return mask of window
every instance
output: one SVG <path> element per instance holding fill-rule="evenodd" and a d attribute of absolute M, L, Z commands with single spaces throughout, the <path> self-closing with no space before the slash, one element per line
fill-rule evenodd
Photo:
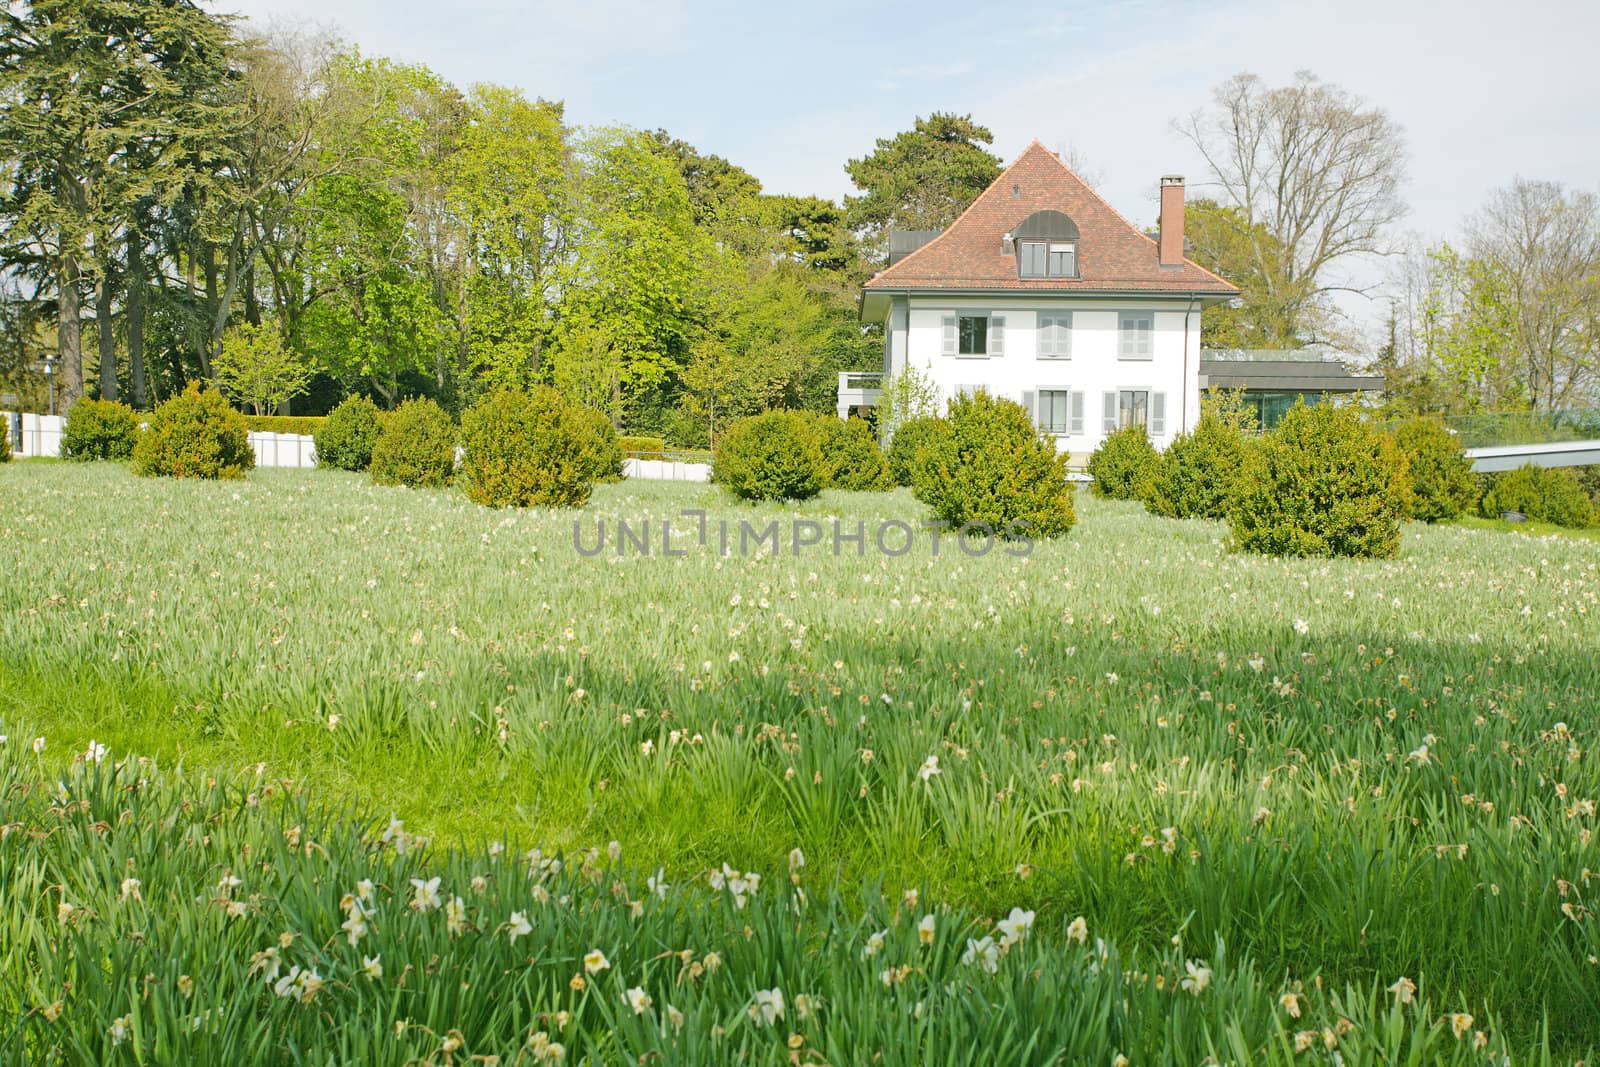
<path fill-rule="evenodd" d="M 1047 243 L 1040 241 L 1025 241 L 1020 243 L 1020 263 L 1019 272 L 1021 277 L 1044 277 L 1047 273 Z"/>
<path fill-rule="evenodd" d="M 1040 358 L 1071 358 L 1071 332 L 1072 316 L 1071 312 L 1040 313 L 1038 320 L 1038 338 L 1037 353 Z"/>
<path fill-rule="evenodd" d="M 1038 393 L 1037 423 L 1044 432 L 1059 435 L 1071 434 L 1071 414 L 1073 394 L 1064 390 L 1043 390 Z"/>
<path fill-rule="evenodd" d="M 1153 357 L 1153 312 L 1122 312 L 1119 317 L 1119 359 L 1131 359 L 1148 360 Z"/>
<path fill-rule="evenodd" d="M 1103 433 L 1108 435 L 1122 427 L 1132 425 L 1145 426 L 1149 436 L 1153 438 L 1165 436 L 1165 394 L 1141 389 L 1131 389 L 1103 393 Z"/>
<path fill-rule="evenodd" d="M 1144 426 L 1148 424 L 1148 414 L 1149 392 L 1142 390 L 1124 390 L 1119 392 L 1119 411 L 1118 426 L 1140 425 Z"/>
<path fill-rule="evenodd" d="M 1075 277 L 1077 273 L 1075 250 L 1075 243 L 1051 243 L 1049 247 L 1048 264 L 1048 274 L 1053 277 Z"/>
<path fill-rule="evenodd" d="M 963 315 L 958 317 L 959 338 L 958 343 L 958 355 L 976 355 L 987 354 L 988 321 L 986 316 Z"/>
<path fill-rule="evenodd" d="M 979 357 L 984 356 L 997 357 L 1004 354 L 1005 316 L 997 314 L 950 313 L 942 316 L 942 353 L 947 356 Z"/>
<path fill-rule="evenodd" d="M 1078 278 L 1078 266 L 1076 260 L 1076 245 L 1080 235 L 1077 225 L 1064 213 L 1049 209 L 1036 212 L 1016 225 L 1002 241 L 1002 249 L 1009 255 L 1015 250 L 1019 276 L 1023 278 Z"/>

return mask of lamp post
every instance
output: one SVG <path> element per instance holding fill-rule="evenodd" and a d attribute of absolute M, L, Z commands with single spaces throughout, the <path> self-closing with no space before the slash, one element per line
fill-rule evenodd
<path fill-rule="evenodd" d="M 49 413 L 52 418 L 55 414 L 54 403 L 54 388 L 53 381 L 57 357 L 49 354 L 43 356 L 44 370 L 47 378 L 49 398 Z"/>

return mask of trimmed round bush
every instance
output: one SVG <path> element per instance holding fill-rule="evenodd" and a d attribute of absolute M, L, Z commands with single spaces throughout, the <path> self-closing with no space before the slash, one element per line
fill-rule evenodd
<path fill-rule="evenodd" d="M 139 433 L 138 417 L 131 407 L 117 402 L 84 398 L 78 401 L 67 415 L 61 442 L 61 454 L 63 458 L 81 461 L 110 460 L 125 460 L 131 456 Z"/>
<path fill-rule="evenodd" d="M 922 416 L 908 419 L 895 428 L 886 453 L 891 477 L 896 485 L 910 487 L 912 483 L 917 451 L 939 434 L 944 426 L 943 420 L 937 417 Z"/>
<path fill-rule="evenodd" d="M 256 466 L 244 418 L 215 389 L 202 391 L 198 382 L 190 382 L 184 392 L 158 405 L 149 418 L 147 428 L 139 433 L 132 452 L 133 470 L 139 475 L 184 478 L 237 479 Z"/>
<path fill-rule="evenodd" d="M 587 503 L 597 477 L 607 468 L 602 452 L 607 442 L 615 452 L 616 467 L 620 468 L 621 456 L 611 425 L 601 413 L 569 407 L 558 391 L 541 385 L 528 392 L 508 388 L 496 391 L 475 404 L 462 419 L 462 476 L 469 499 L 489 507 L 577 507 Z M 599 433 L 595 418 L 609 434 L 608 438 Z"/>
<path fill-rule="evenodd" d="M 1473 506 L 1478 496 L 1477 482 L 1459 439 L 1436 420 L 1414 419 L 1401 424 L 1392 432 L 1395 442 L 1407 459 L 1412 490 L 1407 512 L 1411 518 L 1430 523 L 1459 517 Z"/>
<path fill-rule="evenodd" d="M 892 487 L 887 461 L 870 425 L 860 417 L 841 420 L 832 415 L 819 415 L 819 446 L 822 450 L 825 486 L 852 491 L 884 491 Z"/>
<path fill-rule="evenodd" d="M 349 471 L 366 471 L 371 464 L 374 448 L 381 432 L 383 414 L 374 402 L 365 396 L 349 396 L 339 404 L 316 429 L 313 436 L 318 466 Z"/>
<path fill-rule="evenodd" d="M 1388 558 L 1396 555 L 1410 490 L 1405 458 L 1390 436 L 1372 428 L 1353 410 L 1328 406 L 1301 406 L 1294 407 L 1274 429 L 1247 451 L 1240 478 L 1234 484 L 1228 514 L 1234 545 L 1247 550 L 1280 556 Z"/>
<path fill-rule="evenodd" d="M 1156 476 L 1160 458 L 1150 441 L 1144 426 L 1131 424 L 1118 429 L 1108 436 L 1091 455 L 1086 469 L 1093 480 L 1091 488 L 1095 495 L 1112 499 L 1141 500 L 1145 499 Z"/>
<path fill-rule="evenodd" d="M 824 485 L 824 463 L 814 420 L 804 412 L 774 411 L 735 421 L 718 439 L 713 452 L 712 478 L 740 499 L 756 501 L 786 499 L 801 500 L 815 497 Z"/>
<path fill-rule="evenodd" d="M 1592 526 L 1596 521 L 1596 508 L 1583 489 L 1578 477 L 1565 468 L 1548 468 L 1527 465 L 1497 476 L 1484 496 L 1481 505 L 1483 515 L 1498 518 L 1503 512 L 1519 512 L 1531 520 L 1576 528 Z"/>
<path fill-rule="evenodd" d="M 374 445 L 369 469 L 373 482 L 382 485 L 401 485 L 417 488 L 440 488 L 448 485 L 454 477 L 457 436 L 456 428 L 446 412 L 431 399 L 419 398 L 405 401 L 382 419 L 381 431 Z"/>
<path fill-rule="evenodd" d="M 1226 515 L 1232 483 L 1239 473 L 1248 444 L 1240 430 L 1215 414 L 1205 413 L 1192 432 L 1178 435 L 1159 458 L 1145 498 L 1146 506 L 1152 513 L 1166 517 L 1223 519 Z"/>
<path fill-rule="evenodd" d="M 1027 411 L 1018 403 L 981 392 L 953 399 L 942 427 L 934 431 L 915 454 L 912 488 L 918 499 L 929 505 L 940 519 L 954 527 L 980 526 L 1005 539 L 1052 537 L 1066 532 L 1075 522 L 1071 485 L 1067 478 L 1067 458 L 1037 431 Z"/>
<path fill-rule="evenodd" d="M 582 432 L 581 451 L 585 458 L 594 481 L 611 483 L 623 480 L 624 450 L 619 436 L 610 419 L 602 412 L 590 408 L 574 407 L 569 409 L 578 422 Z"/>

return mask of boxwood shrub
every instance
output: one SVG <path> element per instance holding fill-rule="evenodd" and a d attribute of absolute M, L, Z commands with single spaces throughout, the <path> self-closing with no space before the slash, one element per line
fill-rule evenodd
<path fill-rule="evenodd" d="M 462 474 L 468 498 L 490 507 L 579 507 L 588 501 L 597 477 L 621 466 L 621 455 L 612 426 L 601 413 L 569 407 L 559 391 L 539 385 L 530 392 L 503 388 L 478 401 L 462 419 Z M 607 446 L 615 453 L 614 459 L 605 453 Z"/>
<path fill-rule="evenodd" d="M 1394 428 L 1393 437 L 1408 462 L 1412 491 L 1407 510 L 1411 518 L 1430 523 L 1459 517 L 1473 507 L 1478 497 L 1477 482 L 1459 439 L 1438 421 L 1414 418 Z"/>
<path fill-rule="evenodd" d="M 1149 440 L 1144 426 L 1131 424 L 1120 428 L 1107 436 L 1088 461 L 1087 470 L 1093 480 L 1091 488 L 1095 495 L 1114 499 L 1143 500 L 1148 495 L 1159 465 L 1159 456 Z"/>
<path fill-rule="evenodd" d="M 1369 426 L 1353 409 L 1302 405 L 1294 407 L 1275 428 L 1247 451 L 1241 475 L 1234 483 L 1227 513 L 1235 546 L 1272 555 L 1319 557 L 1393 557 L 1399 549 L 1401 520 L 1409 502 L 1410 488 L 1405 458 L 1390 436 Z"/>
<path fill-rule="evenodd" d="M 1233 479 L 1238 476 L 1248 444 L 1241 430 L 1215 414 L 1205 412 L 1192 432 L 1179 434 L 1159 458 L 1146 490 L 1145 503 L 1152 513 L 1168 517 L 1221 519 L 1225 518 Z"/>
<path fill-rule="evenodd" d="M 140 429 L 138 417 L 131 407 L 114 401 L 84 398 L 78 401 L 67 415 L 61 443 L 61 454 L 63 458 L 81 461 L 128 459 L 132 454 Z"/>
<path fill-rule="evenodd" d="M 853 491 L 883 491 L 892 487 L 887 461 L 872 429 L 864 419 L 856 418 L 841 420 L 830 414 L 816 415 L 819 444 L 823 459 L 824 486 Z"/>
<path fill-rule="evenodd" d="M 147 428 L 139 433 L 132 452 L 133 470 L 140 475 L 184 478 L 227 479 L 240 478 L 256 464 L 243 417 L 215 390 L 202 391 L 198 382 L 190 382 L 182 393 L 160 404 L 149 417 Z"/>
<path fill-rule="evenodd" d="M 409 399 L 383 418 L 380 433 L 374 445 L 369 469 L 373 482 L 382 485 L 402 485 L 418 488 L 437 488 L 447 486 L 454 478 L 457 440 L 456 427 L 446 412 L 430 398 Z"/>
<path fill-rule="evenodd" d="M 346 398 L 322 421 L 313 434 L 318 467 L 364 472 L 371 464 L 374 448 L 381 432 L 383 414 L 374 402 L 365 396 L 354 395 Z"/>
<path fill-rule="evenodd" d="M 941 427 L 934 429 L 917 452 L 913 464 L 913 490 L 918 499 L 929 505 L 940 519 L 958 529 L 969 524 L 985 527 L 997 536 L 1045 538 L 1065 533 L 1075 522 L 1071 485 L 1067 478 L 1067 457 L 1038 432 L 1026 410 L 1019 403 L 982 392 L 953 399 Z"/>
<path fill-rule="evenodd" d="M 891 477 L 896 485 L 910 487 L 913 482 L 913 473 L 917 451 L 946 428 L 942 419 L 932 416 L 921 416 L 908 419 L 895 427 L 886 453 Z"/>
<path fill-rule="evenodd" d="M 741 499 L 756 501 L 786 499 L 801 500 L 815 497 L 825 484 L 824 464 L 814 419 L 804 412 L 774 411 L 737 420 L 719 437 L 713 450 L 712 471 L 713 480 Z"/>
<path fill-rule="evenodd" d="M 1494 477 L 1481 502 L 1483 515 L 1497 517 L 1506 512 L 1517 512 L 1535 521 L 1576 528 L 1592 526 L 1596 521 L 1596 507 L 1584 491 L 1577 475 L 1568 468 L 1548 468 L 1527 465 Z"/>

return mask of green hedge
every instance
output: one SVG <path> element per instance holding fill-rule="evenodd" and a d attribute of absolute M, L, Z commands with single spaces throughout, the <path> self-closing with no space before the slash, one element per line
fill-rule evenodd
<path fill-rule="evenodd" d="M 666 450 L 665 439 L 661 437 L 620 435 L 617 439 L 618 446 L 624 454 L 641 453 L 659 453 Z"/>
<path fill-rule="evenodd" d="M 326 417 L 311 416 L 244 415 L 248 431 L 255 432 L 314 436 L 326 421 Z"/>
<path fill-rule="evenodd" d="M 1480 504 L 1484 516 L 1497 517 L 1506 512 L 1517 512 L 1532 520 L 1575 528 L 1589 527 L 1596 524 L 1596 508 L 1584 490 L 1578 474 L 1570 468 L 1549 468 L 1527 465 L 1494 477 Z"/>

